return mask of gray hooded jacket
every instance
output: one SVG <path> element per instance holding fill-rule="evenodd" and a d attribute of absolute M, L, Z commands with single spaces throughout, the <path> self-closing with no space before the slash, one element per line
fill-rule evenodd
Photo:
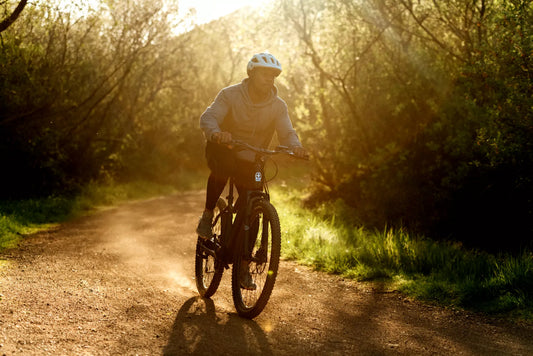
<path fill-rule="evenodd" d="M 234 139 L 240 140 L 253 145 L 265 148 L 269 145 L 275 131 L 281 144 L 288 146 L 302 146 L 290 120 L 286 103 L 277 95 L 277 88 L 274 86 L 269 97 L 266 101 L 256 104 L 251 101 L 248 91 L 248 78 L 238 84 L 227 87 L 220 91 L 214 101 L 200 117 L 200 126 L 205 136 L 209 140 L 214 133 L 223 131 L 231 133 Z"/>

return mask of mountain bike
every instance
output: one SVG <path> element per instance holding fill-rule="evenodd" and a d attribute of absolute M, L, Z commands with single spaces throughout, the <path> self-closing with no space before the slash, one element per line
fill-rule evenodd
<path fill-rule="evenodd" d="M 265 162 L 273 155 L 284 154 L 296 157 L 288 147 L 278 146 L 274 151 L 255 147 L 240 141 L 233 141 L 230 145 L 237 149 L 245 149 L 255 152 L 253 179 L 254 185 L 253 189 L 247 191 L 246 195 L 234 202 L 235 178 L 229 177 L 229 192 L 226 199 L 218 198 L 213 221 L 213 237 L 208 240 L 198 237 L 195 260 L 195 273 L 197 289 L 201 297 L 210 298 L 218 288 L 225 269 L 232 265 L 232 275 L 231 282 L 234 305 L 239 315 L 246 318 L 253 318 L 260 314 L 268 302 L 274 286 L 278 270 L 281 246 L 281 233 L 279 217 L 276 210 L 270 201 L 270 195 L 264 173 Z M 255 288 L 244 288 L 241 280 L 247 275 L 252 278 Z"/>

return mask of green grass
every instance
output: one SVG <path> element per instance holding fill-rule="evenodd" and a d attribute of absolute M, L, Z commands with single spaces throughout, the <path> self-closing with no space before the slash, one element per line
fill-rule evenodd
<path fill-rule="evenodd" d="M 126 184 L 111 184 L 105 185 L 91 184 L 84 188 L 82 192 L 75 196 L 54 196 L 36 199 L 14 200 L 8 200 L 0 201 L 0 250 L 16 247 L 24 235 L 47 229 L 59 223 L 75 217 L 89 213 L 96 208 L 115 205 L 121 202 L 136 199 L 141 199 L 161 195 L 166 195 L 176 191 L 176 187 L 156 185 L 145 182 L 137 182 Z M 177 182 L 185 189 L 196 188 L 197 177 L 189 175 L 181 182 Z"/>
<path fill-rule="evenodd" d="M 276 187 L 272 195 L 281 220 L 283 239 L 282 251 L 284 258 L 295 260 L 319 270 L 341 275 L 361 281 L 378 281 L 392 290 L 398 290 L 412 297 L 445 305 L 497 315 L 533 320 L 533 254 L 528 250 L 517 256 L 507 254 L 495 255 L 466 249 L 458 244 L 438 242 L 419 236 L 413 236 L 400 229 L 396 230 L 373 231 L 355 227 L 349 218 L 350 210 L 337 201 L 312 211 L 301 209 L 298 198 L 299 192 L 286 187 Z"/>
<path fill-rule="evenodd" d="M 56 197 L 50 197 L 41 199 L 30 199 L 19 201 L 0 201 L 0 250 L 15 247 L 24 235 L 48 228 L 61 221 L 67 218 L 74 209 L 75 200 L 71 199 Z"/>

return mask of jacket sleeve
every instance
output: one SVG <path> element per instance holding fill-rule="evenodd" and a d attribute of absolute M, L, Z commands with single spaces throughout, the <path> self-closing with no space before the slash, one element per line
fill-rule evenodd
<path fill-rule="evenodd" d="M 295 130 L 289 117 L 287 105 L 282 99 L 280 107 L 280 112 L 277 117 L 276 124 L 276 131 L 280 144 L 291 147 L 296 146 L 302 146 L 297 135 Z"/>
<path fill-rule="evenodd" d="M 200 118 L 200 128 L 202 129 L 207 140 L 210 140 L 212 135 L 217 132 L 221 132 L 220 126 L 223 122 L 228 112 L 230 107 L 228 102 L 227 95 L 223 89 L 218 94 L 214 101 L 203 113 Z"/>

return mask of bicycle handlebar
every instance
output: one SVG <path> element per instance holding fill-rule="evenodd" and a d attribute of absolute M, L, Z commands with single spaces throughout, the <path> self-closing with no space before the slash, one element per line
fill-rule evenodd
<path fill-rule="evenodd" d="M 251 145 L 245 142 L 238 140 L 232 140 L 227 144 L 230 148 L 234 146 L 238 146 L 246 148 L 254 152 L 264 155 L 273 155 L 282 153 L 296 158 L 305 160 L 309 160 L 309 156 L 302 157 L 295 155 L 292 149 L 286 146 L 277 146 L 275 150 L 271 150 L 257 147 Z"/>

